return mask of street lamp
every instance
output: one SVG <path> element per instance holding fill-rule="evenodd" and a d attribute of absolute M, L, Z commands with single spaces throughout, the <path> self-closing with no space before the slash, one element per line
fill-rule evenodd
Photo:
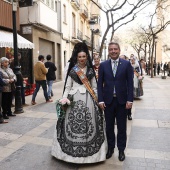
<path fill-rule="evenodd" d="M 89 22 L 91 33 L 91 46 L 92 54 L 91 52 L 92 56 L 92 60 L 93 60 L 93 56 L 94 42 L 94 34 L 95 34 L 99 33 L 99 29 L 96 29 L 95 31 L 94 26 L 96 23 L 94 20 L 90 20 Z"/>
<path fill-rule="evenodd" d="M 13 39 L 14 55 L 14 72 L 17 78 L 16 86 L 15 97 L 15 111 L 13 112 L 18 113 L 22 113 L 24 112 L 22 107 L 21 96 L 21 87 L 22 79 L 19 65 L 18 60 L 18 53 L 17 36 L 16 19 L 16 13 L 18 4 L 17 0 L 13 0 L 12 7 L 12 12 L 13 28 Z"/>

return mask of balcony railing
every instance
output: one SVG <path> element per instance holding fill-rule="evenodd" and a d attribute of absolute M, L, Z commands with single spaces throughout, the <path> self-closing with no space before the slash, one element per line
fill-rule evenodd
<path fill-rule="evenodd" d="M 82 5 L 81 14 L 82 14 L 84 18 L 88 18 L 88 9 L 84 4 Z"/>
<path fill-rule="evenodd" d="M 85 34 L 84 39 L 84 40 L 87 45 L 87 46 L 91 46 L 91 39 L 87 36 Z"/>
<path fill-rule="evenodd" d="M 83 41 L 83 34 L 78 28 L 77 30 L 77 38 L 82 41 Z"/>
<path fill-rule="evenodd" d="M 72 38 L 75 39 L 76 39 L 77 35 L 76 37 L 76 29 L 74 27 L 72 30 Z"/>
<path fill-rule="evenodd" d="M 71 0 L 71 5 L 77 10 L 81 9 L 80 8 L 80 4 L 79 0 Z"/>

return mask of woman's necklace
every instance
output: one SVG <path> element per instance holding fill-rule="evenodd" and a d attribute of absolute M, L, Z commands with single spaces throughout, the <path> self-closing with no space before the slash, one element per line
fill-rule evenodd
<path fill-rule="evenodd" d="M 78 65 L 79 68 L 84 72 L 84 71 L 86 67 L 86 65 L 82 66 Z"/>

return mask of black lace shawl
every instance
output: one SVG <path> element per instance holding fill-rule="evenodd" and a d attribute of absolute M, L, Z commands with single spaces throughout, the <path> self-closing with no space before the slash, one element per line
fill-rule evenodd
<path fill-rule="evenodd" d="M 76 82 L 81 85 L 83 84 L 80 79 L 76 73 L 73 69 L 74 68 L 72 68 L 69 74 L 70 77 Z M 95 74 L 92 68 L 87 67 L 86 76 L 87 77 L 89 81 L 94 77 L 95 77 Z"/>

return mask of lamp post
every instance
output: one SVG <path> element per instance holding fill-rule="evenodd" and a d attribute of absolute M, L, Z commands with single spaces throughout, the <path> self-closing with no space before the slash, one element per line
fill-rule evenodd
<path fill-rule="evenodd" d="M 13 112 L 18 113 L 22 113 L 24 112 L 22 107 L 21 96 L 21 87 L 22 79 L 19 65 L 18 60 L 18 53 L 17 36 L 16 19 L 17 4 L 18 4 L 17 0 L 13 0 L 12 7 L 12 12 L 13 28 L 13 39 L 14 55 L 14 72 L 17 78 L 16 86 L 15 97 L 15 111 Z"/>
<path fill-rule="evenodd" d="M 91 52 L 92 58 L 93 61 L 93 56 L 94 42 L 94 34 L 95 34 L 99 33 L 99 29 L 96 29 L 95 31 L 94 26 L 96 23 L 94 20 L 90 20 L 89 22 L 91 30 L 91 46 L 92 54 Z"/>

